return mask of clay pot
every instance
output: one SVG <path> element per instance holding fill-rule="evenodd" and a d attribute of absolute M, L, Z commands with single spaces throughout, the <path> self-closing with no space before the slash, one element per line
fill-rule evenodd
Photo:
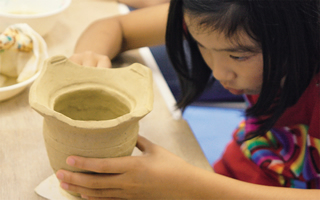
<path fill-rule="evenodd" d="M 130 156 L 136 144 L 139 128 L 139 120 L 152 110 L 153 103 L 152 76 L 150 69 L 140 64 L 134 64 L 128 67 L 107 69 L 88 67 L 78 65 L 70 61 L 65 56 L 56 56 L 46 60 L 43 70 L 37 80 L 35 81 L 30 90 L 29 100 L 31 107 L 44 117 L 43 124 L 43 133 L 46 147 L 50 163 L 54 171 L 64 169 L 72 171 L 83 172 L 66 164 L 66 158 L 71 155 L 99 158 Z"/>

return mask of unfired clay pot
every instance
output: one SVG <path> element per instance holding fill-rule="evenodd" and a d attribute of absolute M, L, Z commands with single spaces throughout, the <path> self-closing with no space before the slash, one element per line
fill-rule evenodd
<path fill-rule="evenodd" d="M 71 155 L 100 158 L 127 156 L 131 154 L 136 144 L 139 128 L 139 120 L 152 110 L 153 102 L 152 75 L 150 69 L 140 64 L 134 64 L 128 67 L 106 69 L 81 66 L 71 62 L 65 56 L 57 56 L 49 59 L 45 62 L 45 66 L 38 79 L 35 81 L 30 90 L 29 100 L 31 107 L 44 117 L 43 126 L 43 134 L 50 163 L 54 171 L 61 169 L 73 171 L 79 171 L 78 169 L 71 167 L 66 164 L 66 158 Z"/>

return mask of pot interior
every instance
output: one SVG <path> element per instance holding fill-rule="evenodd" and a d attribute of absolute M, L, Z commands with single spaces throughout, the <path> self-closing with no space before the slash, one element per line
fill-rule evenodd
<path fill-rule="evenodd" d="M 54 110 L 74 120 L 90 121 L 94 121 L 109 120 L 117 118 L 130 112 L 130 107 L 127 102 L 113 94 L 100 89 L 86 89 L 82 90 L 78 90 L 63 94 L 56 99 L 54 105 Z"/>

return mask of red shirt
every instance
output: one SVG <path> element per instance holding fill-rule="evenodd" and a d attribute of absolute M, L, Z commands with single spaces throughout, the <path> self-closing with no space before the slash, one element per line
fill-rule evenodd
<path fill-rule="evenodd" d="M 239 133 L 242 125 L 242 131 L 245 132 L 245 126 L 249 126 L 246 120 L 234 133 L 234 138 L 228 145 L 221 159 L 214 164 L 214 168 L 215 172 L 229 177 L 248 182 L 265 185 L 304 188 L 320 188 L 320 93 L 320 73 L 316 75 L 295 105 L 287 109 L 277 122 L 272 130 L 268 132 L 267 136 L 257 138 L 247 142 L 239 142 L 236 137 Z M 257 103 L 258 95 L 248 95 L 247 98 L 251 104 Z"/>

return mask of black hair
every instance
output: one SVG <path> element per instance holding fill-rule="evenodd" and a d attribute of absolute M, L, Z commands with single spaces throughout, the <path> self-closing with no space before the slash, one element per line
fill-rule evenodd
<path fill-rule="evenodd" d="M 294 105 L 298 100 L 316 73 L 319 73 L 320 39 L 320 27 L 319 0 L 197 0 L 171 0 L 169 11 L 166 36 L 166 46 L 171 61 L 178 75 L 181 86 L 181 97 L 177 103 L 178 107 L 183 109 L 194 101 L 204 90 L 211 76 L 211 72 L 202 57 L 196 43 L 184 27 L 183 17 L 186 12 L 194 18 L 198 19 L 202 28 L 220 31 L 230 38 L 237 35 L 243 29 L 261 48 L 263 55 L 263 82 L 259 98 L 256 104 L 246 110 L 246 116 L 258 117 L 260 126 L 259 130 L 248 135 L 247 139 L 260 135 L 264 135 L 276 122 L 286 109 Z M 191 59 L 191 65 L 187 62 L 184 45 L 184 40 L 188 42 Z M 285 76 L 284 82 L 281 88 L 281 81 Z"/>

